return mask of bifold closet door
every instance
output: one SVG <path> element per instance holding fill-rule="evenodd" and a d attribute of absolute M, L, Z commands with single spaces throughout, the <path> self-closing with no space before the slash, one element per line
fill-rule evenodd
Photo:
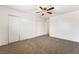
<path fill-rule="evenodd" d="M 19 17 L 13 16 L 9 16 L 9 43 L 19 41 L 20 39 L 20 28 Z"/>

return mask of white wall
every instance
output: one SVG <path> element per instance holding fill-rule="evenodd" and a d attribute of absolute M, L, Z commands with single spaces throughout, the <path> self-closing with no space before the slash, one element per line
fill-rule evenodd
<path fill-rule="evenodd" d="M 34 13 L 25 13 L 15 10 L 11 9 L 6 7 L 0 6 L 0 46 L 3 45 L 8 44 L 8 40 L 9 36 L 8 37 L 9 33 L 8 29 L 9 30 L 8 28 L 9 22 L 8 23 L 9 20 L 8 15 L 10 15 L 19 16 L 20 18 L 18 24 L 20 21 L 21 27 L 20 32 L 21 40 L 29 38 L 31 38 L 42 35 L 48 34 L 47 27 L 47 23 L 44 22 L 43 18 L 41 18 Z"/>
<path fill-rule="evenodd" d="M 51 16 L 49 23 L 50 21 L 50 30 L 49 28 L 50 35 L 51 37 L 55 37 L 69 40 L 79 42 L 79 11 L 75 11 L 73 12 L 67 13 L 60 15 L 52 17 Z"/>
<path fill-rule="evenodd" d="M 8 19 L 7 21 L 8 17 L 7 13 L 6 8 L 0 7 L 0 47 L 2 45 L 6 45 L 4 44 L 8 43 Z"/>

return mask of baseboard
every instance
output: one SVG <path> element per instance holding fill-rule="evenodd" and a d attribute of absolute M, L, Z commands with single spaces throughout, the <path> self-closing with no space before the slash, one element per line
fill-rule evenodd
<path fill-rule="evenodd" d="M 21 40 L 15 42 L 7 43 L 9 44 L 0 45 L 0 46 L 4 46 L 15 43 L 22 41 L 29 39 L 38 38 L 36 37 L 46 36 L 47 35 L 48 37 L 48 34 L 41 34 L 43 35 L 39 35 L 29 38 L 28 38 Z"/>
<path fill-rule="evenodd" d="M 44 36 L 49 36 L 49 34 L 42 34 L 44 35 L 39 35 L 29 38 L 24 39 L 24 40 L 36 38 Z"/>
<path fill-rule="evenodd" d="M 53 38 L 66 41 L 77 43 L 79 43 L 79 42 L 72 40 L 62 38 L 53 36 L 49 36 L 52 38 Z"/>

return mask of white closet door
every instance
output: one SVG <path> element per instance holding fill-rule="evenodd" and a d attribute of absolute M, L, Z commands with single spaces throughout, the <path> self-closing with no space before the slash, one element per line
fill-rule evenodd
<path fill-rule="evenodd" d="M 9 16 L 9 43 L 19 41 L 20 37 L 20 27 L 19 18 L 15 16 Z"/>

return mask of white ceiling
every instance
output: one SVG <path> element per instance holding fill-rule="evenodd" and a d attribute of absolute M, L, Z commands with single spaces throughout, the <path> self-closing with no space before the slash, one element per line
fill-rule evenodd
<path fill-rule="evenodd" d="M 54 14 L 57 15 L 70 12 L 79 10 L 79 5 L 54 5 L 55 9 L 54 10 Z M 8 5 L 7 7 L 15 9 L 20 11 L 28 13 L 26 12 L 34 12 L 38 11 L 37 6 L 39 5 Z"/>
<path fill-rule="evenodd" d="M 79 5 L 55 5 L 55 13 L 53 14 L 61 14 L 70 12 L 74 11 L 78 11 L 79 9 Z"/>

